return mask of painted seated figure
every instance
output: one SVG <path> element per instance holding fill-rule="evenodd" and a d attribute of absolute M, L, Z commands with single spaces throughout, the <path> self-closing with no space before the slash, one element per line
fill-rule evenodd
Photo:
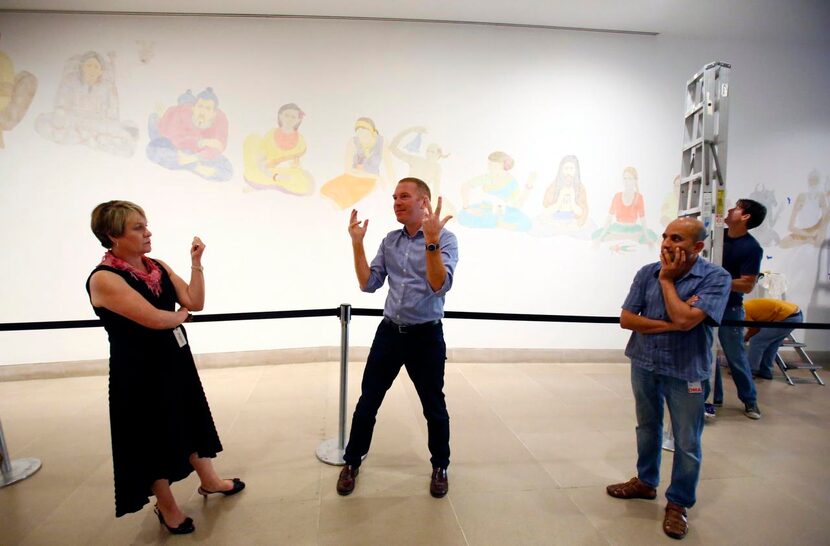
<path fill-rule="evenodd" d="M 13 130 L 26 114 L 37 88 L 37 79 L 30 72 L 22 71 L 16 74 L 12 60 L 4 53 L 0 51 L 0 149 L 4 148 L 3 132 Z"/>
<path fill-rule="evenodd" d="M 122 156 L 130 156 L 134 154 L 139 132 L 134 122 L 119 120 L 119 101 L 115 83 L 114 54 L 110 54 L 108 60 L 96 52 L 91 51 L 71 58 L 66 64 L 52 112 L 40 114 L 36 120 L 36 130 L 43 137 L 60 144 L 82 144 L 95 149 Z"/>
<path fill-rule="evenodd" d="M 808 190 L 797 195 L 793 206 L 788 225 L 789 234 L 780 241 L 780 246 L 785 249 L 807 244 L 811 244 L 816 247 L 820 247 L 825 238 L 826 228 L 830 219 L 830 208 L 827 197 L 820 187 L 820 177 L 818 171 L 812 171 L 808 177 Z"/>
<path fill-rule="evenodd" d="M 258 189 L 276 189 L 294 195 L 308 195 L 314 192 L 314 184 L 311 174 L 300 166 L 300 159 L 307 151 L 305 140 L 297 130 L 306 114 L 293 102 L 280 107 L 277 116 L 277 127 L 269 131 L 263 136 L 249 135 L 243 144 L 244 166 L 244 178 L 249 185 Z"/>
<path fill-rule="evenodd" d="M 388 150 L 383 137 L 378 131 L 373 120 L 367 117 L 360 117 L 355 123 L 353 138 L 348 141 L 346 149 L 345 173 L 325 183 L 321 188 L 321 194 L 330 199 L 341 209 L 350 207 L 365 197 L 376 187 L 379 180 L 383 184 L 382 167 L 386 170 L 387 175 L 391 178 L 395 177 Z"/>
<path fill-rule="evenodd" d="M 752 233 L 754 238 L 765 248 L 780 244 L 781 237 L 775 229 L 775 225 L 778 221 L 781 214 L 781 210 L 773 188 L 768 188 L 762 183 L 757 183 L 752 193 L 749 194 L 749 199 L 753 200 L 765 206 L 767 210 L 767 215 L 765 221 L 760 225 L 755 227 Z"/>
<path fill-rule="evenodd" d="M 533 177 L 529 180 L 526 187 L 522 188 L 514 176 L 509 172 L 514 166 L 514 159 L 505 152 L 495 151 L 488 156 L 488 172 L 465 182 L 461 187 L 462 207 L 457 216 L 462 225 L 475 228 L 499 228 L 516 231 L 528 231 L 531 227 L 531 220 L 521 209 L 527 197 L 527 191 L 533 187 Z"/>
<path fill-rule="evenodd" d="M 660 208 L 660 221 L 661 225 L 666 226 L 678 217 L 679 209 L 680 205 L 679 201 L 680 197 L 680 175 L 676 175 L 673 180 L 671 193 L 666 194 Z"/>
<path fill-rule="evenodd" d="M 654 244 L 657 240 L 657 234 L 646 226 L 644 199 L 639 190 L 637 170 L 633 167 L 626 167 L 623 172 L 624 191 L 616 193 L 613 198 L 605 225 L 594 233 L 592 237 L 596 243 L 618 240 L 633 240 L 641 244 Z"/>
<path fill-rule="evenodd" d="M 543 199 L 544 210 L 535 220 L 532 231 L 532 235 L 545 236 L 566 235 L 577 238 L 587 239 L 596 227 L 588 217 L 588 210 L 587 192 L 581 180 L 578 158 L 572 154 L 561 159 L 556 177 L 546 190 Z"/>
<path fill-rule="evenodd" d="M 447 158 L 450 154 L 445 154 L 441 146 L 436 143 L 430 143 L 426 148 L 422 156 L 419 152 L 423 135 L 427 133 L 427 128 L 419 126 L 415 126 L 406 129 L 397 134 L 389 146 L 392 155 L 405 163 L 409 166 L 408 176 L 418 178 L 424 181 L 430 189 L 433 207 L 437 206 L 437 198 L 442 195 L 441 185 L 442 169 L 440 161 Z M 455 209 L 446 197 L 442 197 L 442 209 L 446 215 L 455 215 Z M 402 140 L 410 135 L 415 135 L 407 145 L 402 145 Z"/>
<path fill-rule="evenodd" d="M 230 179 L 233 171 L 231 163 L 223 154 L 227 146 L 228 130 L 228 121 L 226 115 L 219 108 L 219 99 L 209 86 L 195 97 L 190 90 L 179 97 L 178 104 L 167 109 L 161 117 L 156 114 L 150 116 L 148 126 L 150 140 L 146 152 L 150 160 L 172 170 L 188 170 L 208 180 L 217 181 L 226 181 Z"/>

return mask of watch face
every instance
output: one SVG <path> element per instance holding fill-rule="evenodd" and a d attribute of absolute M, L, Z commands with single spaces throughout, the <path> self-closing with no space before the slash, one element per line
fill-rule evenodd
<path fill-rule="evenodd" d="M 438 249 L 439 248 L 438 244 L 431 243 L 426 245 L 426 250 L 429 251 L 434 251 Z"/>

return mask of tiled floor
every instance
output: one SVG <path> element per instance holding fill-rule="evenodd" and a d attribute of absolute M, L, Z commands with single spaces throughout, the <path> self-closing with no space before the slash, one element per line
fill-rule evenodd
<path fill-rule="evenodd" d="M 632 477 L 636 458 L 632 394 L 626 364 L 448 364 L 446 392 L 452 423 L 450 494 L 436 501 L 428 494 L 429 467 L 425 427 L 416 394 L 404 372 L 400 375 L 381 408 L 372 450 L 362 468 L 354 494 L 341 499 L 334 489 L 339 468 L 319 463 L 313 454 L 321 440 L 336 436 L 338 397 L 338 364 L 322 363 L 204 370 L 201 375 L 225 449 L 216 461 L 222 475 L 243 477 L 249 487 L 237 497 L 204 499 L 196 494 L 196 474 L 172 487 L 185 512 L 193 517 L 198 530 L 191 536 L 170 537 L 149 508 L 116 520 L 114 513 L 105 376 L 0 383 L 0 414 L 13 458 L 40 457 L 44 466 L 34 477 L 0 490 L 0 544 L 152 544 L 156 543 L 389 545 L 616 544 L 646 545 L 675 543 L 661 532 L 665 480 L 657 501 L 620 501 L 606 496 L 604 485 Z M 777 379 L 758 383 L 763 420 L 745 419 L 729 381 L 726 405 L 704 432 L 704 459 L 698 506 L 689 512 L 691 529 L 685 544 L 736 545 L 828 544 L 830 540 L 830 389 L 809 382 L 790 387 Z M 356 398 L 362 366 L 353 365 L 350 376 L 350 412 Z M 669 477 L 671 458 L 663 457 L 663 479 Z"/>

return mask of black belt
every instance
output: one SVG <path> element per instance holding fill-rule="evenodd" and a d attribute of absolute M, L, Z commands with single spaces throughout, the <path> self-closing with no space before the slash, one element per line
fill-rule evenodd
<path fill-rule="evenodd" d="M 396 323 L 387 317 L 384 316 L 382 322 L 388 326 L 394 328 L 401 334 L 411 333 L 441 324 L 441 320 L 439 319 L 418 324 L 410 325 L 405 325 Z"/>

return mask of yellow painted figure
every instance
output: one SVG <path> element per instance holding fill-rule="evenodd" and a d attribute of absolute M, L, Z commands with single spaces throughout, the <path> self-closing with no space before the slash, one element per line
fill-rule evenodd
<path fill-rule="evenodd" d="M 37 86 L 37 80 L 33 75 L 25 71 L 15 74 L 13 63 L 7 55 L 0 51 L 0 149 L 4 148 L 3 132 L 12 130 L 21 120 L 26 113 L 35 93 Z"/>
<path fill-rule="evenodd" d="M 308 195 L 314 192 L 314 183 L 311 174 L 300 166 L 300 158 L 306 153 L 307 147 L 303 136 L 297 131 L 305 114 L 296 104 L 290 103 L 282 106 L 278 112 L 276 128 L 269 131 L 262 137 L 255 135 L 249 135 L 243 144 L 244 166 L 244 178 L 249 185 L 258 189 L 276 189 L 294 195 Z"/>
<path fill-rule="evenodd" d="M 321 194 L 330 199 L 341 209 L 350 207 L 368 195 L 376 186 L 379 179 L 383 181 L 381 167 L 385 168 L 388 175 L 394 178 L 394 174 L 389 157 L 388 151 L 383 138 L 378 132 L 373 121 L 366 117 L 360 117 L 355 124 L 355 136 L 347 143 L 345 173 L 325 183 L 321 189 Z"/>

